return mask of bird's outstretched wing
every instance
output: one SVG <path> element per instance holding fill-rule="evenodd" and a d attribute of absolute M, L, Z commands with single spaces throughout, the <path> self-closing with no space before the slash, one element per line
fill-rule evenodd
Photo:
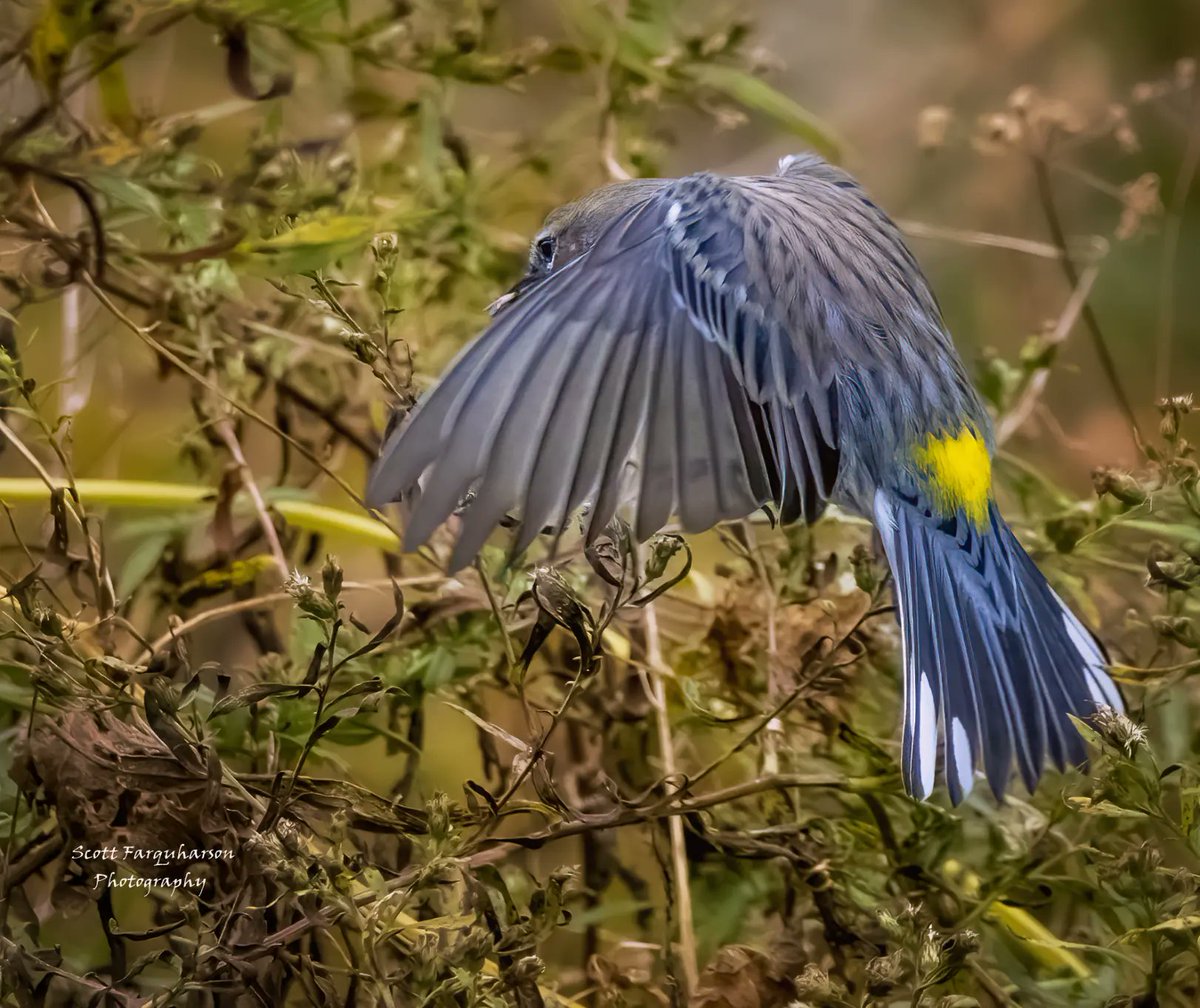
<path fill-rule="evenodd" d="M 366 500 L 376 506 L 412 492 L 414 501 L 404 540 L 407 549 L 421 545 L 464 500 L 461 534 L 450 563 L 454 570 L 468 562 L 507 513 L 520 515 L 515 547 L 520 552 L 546 524 L 561 524 L 588 501 L 587 537 L 601 533 L 624 498 L 632 497 L 638 538 L 646 538 L 676 514 L 685 529 L 695 532 L 775 502 L 785 520 L 816 517 L 833 489 L 839 465 L 836 375 L 822 332 L 793 332 L 794 311 L 773 312 L 771 281 L 764 271 L 805 253 L 805 246 L 773 222 L 771 208 L 749 181 L 700 174 L 673 181 L 614 220 L 587 252 L 553 272 L 503 309 L 478 339 L 468 346 L 386 442 L 370 478 Z"/>

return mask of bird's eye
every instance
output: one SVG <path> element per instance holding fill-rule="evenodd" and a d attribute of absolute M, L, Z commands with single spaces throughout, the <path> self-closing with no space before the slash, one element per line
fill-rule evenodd
<path fill-rule="evenodd" d="M 538 257 L 545 263 L 549 264 L 553 259 L 555 251 L 555 240 L 551 237 L 547 236 L 539 239 L 536 243 L 535 247 Z"/>

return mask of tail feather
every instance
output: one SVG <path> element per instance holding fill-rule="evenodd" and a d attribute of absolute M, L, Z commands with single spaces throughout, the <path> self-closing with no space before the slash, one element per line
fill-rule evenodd
<path fill-rule="evenodd" d="M 945 520 L 913 497 L 881 489 L 875 496 L 875 515 L 894 576 L 904 655 L 904 735 L 902 759 L 905 789 L 923 799 L 934 790 L 940 740 L 944 753 L 941 761 L 951 800 L 957 804 L 971 790 L 976 770 L 982 770 L 998 799 L 1005 795 L 1014 762 L 1027 788 L 1033 790 L 1047 760 L 1061 768 L 1086 760 L 1086 746 L 1067 715 L 1088 716 L 1103 704 L 1121 710 L 1121 697 L 1105 670 L 1106 660 L 1097 642 L 1056 595 L 991 503 L 981 527 L 961 515 Z"/>

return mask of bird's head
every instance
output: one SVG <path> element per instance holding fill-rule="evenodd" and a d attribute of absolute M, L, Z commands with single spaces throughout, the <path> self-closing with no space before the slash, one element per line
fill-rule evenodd
<path fill-rule="evenodd" d="M 550 212 L 531 243 L 526 274 L 510 290 L 488 306 L 488 313 L 493 314 L 516 299 L 527 289 L 590 250 L 608 225 L 629 209 L 648 198 L 669 181 L 661 179 L 636 179 L 608 184 Z"/>

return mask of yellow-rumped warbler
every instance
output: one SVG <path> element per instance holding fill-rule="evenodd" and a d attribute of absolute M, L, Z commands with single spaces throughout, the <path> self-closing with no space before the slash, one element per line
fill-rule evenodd
<path fill-rule="evenodd" d="M 531 248 L 528 274 L 496 304 L 493 323 L 462 352 L 385 444 L 366 493 L 375 505 L 413 494 L 405 546 L 415 548 L 467 499 L 451 567 L 464 566 L 507 513 L 517 514 L 516 550 L 524 549 L 546 524 L 561 525 L 586 504 L 585 538 L 594 540 L 628 499 L 638 538 L 647 538 L 676 514 L 685 531 L 699 531 L 773 503 L 783 521 L 815 520 L 828 500 L 875 520 L 893 573 L 904 651 L 903 775 L 908 792 L 924 798 L 933 790 L 940 737 L 945 780 L 955 803 L 970 790 L 977 766 L 1002 797 L 1014 763 L 1031 791 L 1047 759 L 1060 766 L 1084 761 L 1086 748 L 1068 717 L 1122 705 L 1098 643 L 1054 593 L 999 514 L 992 492 L 993 433 L 988 415 L 968 378 L 920 268 L 891 220 L 846 172 L 808 154 L 784 158 L 776 175 L 638 180 L 606 186 L 551 213 Z"/>

